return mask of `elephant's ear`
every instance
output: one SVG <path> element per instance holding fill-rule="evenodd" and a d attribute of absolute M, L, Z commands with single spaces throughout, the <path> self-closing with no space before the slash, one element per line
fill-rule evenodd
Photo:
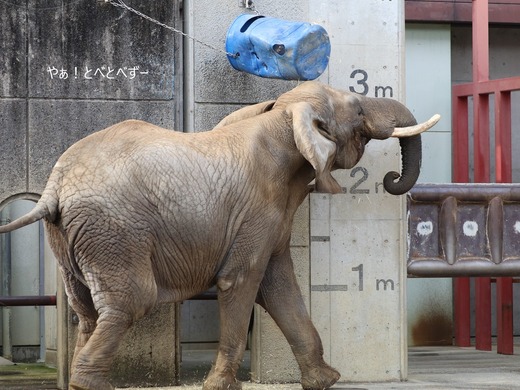
<path fill-rule="evenodd" d="M 319 131 L 317 125 L 323 121 L 309 103 L 303 102 L 290 104 L 285 110 L 292 118 L 294 138 L 297 148 L 307 161 L 312 165 L 316 172 L 315 187 L 317 192 L 338 193 L 342 192 L 341 186 L 337 182 L 331 175 L 331 171 L 336 154 L 336 144 L 332 141 L 324 137 Z"/>
<path fill-rule="evenodd" d="M 221 127 L 249 118 L 253 117 L 271 110 L 276 100 L 269 101 L 263 102 L 245 107 L 234 112 L 223 118 L 215 127 L 216 128 Z"/>

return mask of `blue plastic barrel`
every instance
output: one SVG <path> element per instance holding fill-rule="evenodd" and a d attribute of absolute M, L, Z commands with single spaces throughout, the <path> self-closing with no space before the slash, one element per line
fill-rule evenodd
<path fill-rule="evenodd" d="M 330 44 L 328 35 L 324 28 L 318 25 L 304 22 L 295 22 L 272 18 L 259 15 L 242 14 L 233 22 L 228 31 L 226 41 L 226 52 L 234 54 L 227 57 L 235 69 L 268 78 L 276 78 L 290 80 L 313 80 L 322 74 L 328 65 L 330 53 Z"/>

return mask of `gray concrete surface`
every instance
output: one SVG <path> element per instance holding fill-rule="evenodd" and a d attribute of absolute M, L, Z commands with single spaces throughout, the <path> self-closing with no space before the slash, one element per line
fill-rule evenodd
<path fill-rule="evenodd" d="M 409 370 L 408 381 L 404 382 L 380 383 L 354 383 L 342 382 L 335 385 L 332 389 L 341 390 L 417 389 L 439 390 L 456 389 L 470 389 L 474 390 L 485 389 L 520 389 L 520 345 L 516 345 L 517 354 L 511 356 L 499 355 L 494 351 L 488 352 L 478 351 L 473 348 L 441 347 L 415 347 L 409 349 Z M 172 390 L 176 389 L 189 390 L 201 389 L 203 379 L 210 367 L 210 359 L 214 358 L 215 351 L 191 351 L 183 353 L 183 362 L 181 368 L 181 386 L 156 388 L 153 390 Z M 301 389 L 300 384 L 259 384 L 244 382 L 242 390 L 292 390 Z M 239 377 L 247 379 L 248 356 L 246 356 Z"/>
<path fill-rule="evenodd" d="M 0 75 L 0 175 L 0 202 L 14 195 L 27 192 L 41 193 L 51 168 L 61 153 L 74 142 L 86 135 L 122 120 L 132 118 L 147 120 L 161 126 L 182 129 L 181 107 L 182 83 L 182 57 L 179 52 L 182 37 L 146 20 L 107 3 L 81 0 L 72 3 L 50 0 L 45 7 L 40 7 L 33 0 L 20 4 L 0 2 L 0 52 L 5 65 Z M 159 15 L 164 23 L 174 26 L 183 25 L 179 2 L 147 2 L 139 5 L 140 11 L 152 15 Z"/>
<path fill-rule="evenodd" d="M 11 361 L 0 356 L 0 366 L 11 366 L 15 364 Z"/>

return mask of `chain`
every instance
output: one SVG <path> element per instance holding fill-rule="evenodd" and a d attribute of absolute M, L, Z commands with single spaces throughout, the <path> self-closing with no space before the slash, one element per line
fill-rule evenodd
<path fill-rule="evenodd" d="M 224 50 L 216 47 L 197 39 L 182 31 L 174 28 L 159 21 L 129 6 L 122 0 L 104 0 L 114 6 L 122 8 L 131 12 L 149 21 L 169 30 L 170 30 L 196 42 L 204 46 L 214 50 L 219 51 L 233 58 L 236 58 L 240 55 L 237 53 L 231 53 Z"/>

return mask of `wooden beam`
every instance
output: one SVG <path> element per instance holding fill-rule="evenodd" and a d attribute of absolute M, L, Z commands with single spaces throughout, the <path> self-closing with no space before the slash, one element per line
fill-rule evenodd
<path fill-rule="evenodd" d="M 409 0 L 405 0 L 405 18 L 407 22 L 434 22 L 457 23 L 471 23 L 472 19 L 472 0 Z M 489 22 L 492 24 L 520 24 L 520 0 L 495 0 L 489 2 Z"/>

